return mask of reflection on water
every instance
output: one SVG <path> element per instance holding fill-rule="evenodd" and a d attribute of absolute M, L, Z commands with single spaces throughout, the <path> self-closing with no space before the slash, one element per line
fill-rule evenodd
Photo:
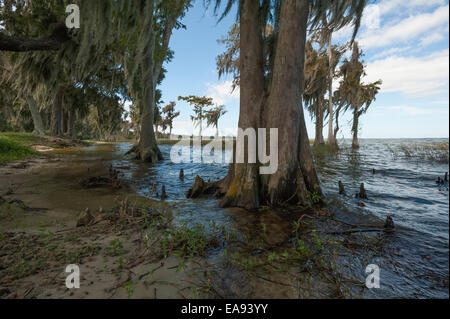
<path fill-rule="evenodd" d="M 361 140 L 361 148 L 357 151 L 352 151 L 349 144 L 344 144 L 340 153 L 316 158 L 318 170 L 329 207 L 338 217 L 357 223 L 377 222 L 382 223 L 388 215 L 392 216 L 399 230 L 388 238 L 385 249 L 394 253 L 384 256 L 379 256 L 371 261 L 381 267 L 381 289 L 368 292 L 367 297 L 419 297 L 448 298 L 449 240 L 449 195 L 448 186 L 438 186 L 435 182 L 438 176 L 443 176 L 448 170 L 448 163 L 413 160 L 393 155 L 392 150 L 408 143 L 421 143 L 425 140 Z M 138 163 L 132 163 L 131 169 L 125 171 L 126 177 L 134 181 L 139 193 L 145 196 L 156 197 L 151 192 L 153 183 L 158 183 L 158 190 L 163 183 L 169 196 L 168 201 L 173 202 L 180 211 L 179 220 L 188 220 L 194 216 L 195 223 L 202 223 L 207 226 L 210 220 L 214 220 L 217 224 L 232 227 L 233 223 L 239 222 L 229 210 L 218 208 L 217 200 L 211 199 L 187 200 L 184 194 L 193 184 L 197 174 L 206 180 L 218 180 L 227 174 L 227 164 L 207 164 L 189 163 L 175 164 L 170 162 L 170 146 L 164 145 L 161 148 L 165 161 L 155 166 Z M 341 197 L 338 193 L 337 181 L 343 181 L 348 194 L 352 194 L 358 191 L 360 183 L 365 183 L 369 198 L 364 208 L 358 207 L 356 199 Z M 120 156 L 130 148 L 130 144 L 118 144 L 113 165 L 118 166 L 130 166 L 130 162 L 122 160 Z M 182 167 L 186 176 L 182 182 L 179 178 L 179 172 Z M 390 260 L 394 254 L 399 260 Z"/>

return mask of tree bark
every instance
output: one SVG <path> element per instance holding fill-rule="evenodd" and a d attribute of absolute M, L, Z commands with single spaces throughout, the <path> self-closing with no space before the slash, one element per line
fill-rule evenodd
<path fill-rule="evenodd" d="M 280 22 L 280 28 L 274 67 L 272 83 L 267 112 L 269 127 L 278 128 L 279 132 L 279 167 L 277 172 L 270 176 L 268 188 L 269 197 L 272 204 L 280 204 L 292 198 L 298 203 L 307 204 L 307 193 L 315 193 L 322 195 L 312 156 L 304 117 L 301 90 L 304 72 L 305 50 L 307 31 L 307 24 L 309 13 L 309 0 L 287 0 L 282 3 Z"/>
<path fill-rule="evenodd" d="M 314 145 L 321 145 L 325 144 L 323 134 L 323 130 L 324 124 L 323 126 L 324 114 L 324 110 L 322 106 L 322 99 L 320 99 L 319 102 L 319 108 L 316 115 L 315 130 L 315 138 Z"/>
<path fill-rule="evenodd" d="M 143 79 L 143 86 L 144 84 L 142 99 L 139 101 L 140 105 L 140 139 L 136 150 L 138 160 L 139 159 L 146 162 L 156 163 L 162 159 L 162 155 L 157 145 L 155 133 L 153 127 L 154 122 L 155 100 L 156 77 L 154 60 L 155 40 L 155 35 L 153 27 L 154 17 L 152 16 L 146 27 L 149 31 L 151 39 L 145 60 L 141 67 L 141 71 L 144 76 Z M 144 9 L 154 11 L 154 1 L 149 1 L 148 7 Z"/>
<path fill-rule="evenodd" d="M 52 134 L 58 136 L 62 135 L 62 125 L 61 121 L 62 117 L 62 110 L 64 94 L 64 88 L 63 86 L 59 86 L 57 90 L 52 108 L 51 119 L 51 130 Z"/>
<path fill-rule="evenodd" d="M 140 134 L 140 138 L 138 146 L 129 152 L 136 151 L 138 160 L 139 159 L 147 162 L 156 163 L 163 159 L 162 155 L 157 145 L 156 136 L 158 133 L 158 126 L 156 126 L 156 135 L 154 129 L 154 114 L 156 106 L 156 101 L 155 96 L 157 83 L 160 76 L 164 59 L 156 62 L 154 60 L 155 38 L 153 27 L 154 16 L 151 20 L 151 32 L 152 42 L 148 58 L 143 69 L 144 73 L 150 68 L 150 73 L 144 81 L 145 85 L 145 91 L 143 100 L 140 108 L 141 112 L 140 121 L 141 127 Z M 162 43 L 163 50 L 167 50 L 169 45 L 173 30 L 175 26 L 177 18 L 179 17 L 173 16 L 166 20 L 164 28 Z M 154 10 L 153 0 L 152 2 L 146 10 Z"/>
<path fill-rule="evenodd" d="M 67 126 L 67 130 L 66 132 L 69 137 L 73 138 L 74 136 L 74 128 L 75 116 L 74 112 L 68 112 Z"/>
<path fill-rule="evenodd" d="M 64 135 L 66 132 L 67 114 L 65 110 L 64 111 L 64 106 L 63 104 L 61 111 L 61 130 L 61 135 Z"/>
<path fill-rule="evenodd" d="M 249 0 L 242 0 L 240 7 L 240 23 L 241 27 L 240 32 L 240 108 L 239 127 L 244 131 L 249 128 L 257 130 L 261 123 L 261 117 L 263 109 L 264 83 L 264 67 L 262 36 L 263 32 L 260 26 L 260 13 L 259 1 Z M 221 203 L 223 207 L 231 206 L 244 207 L 249 209 L 259 207 L 261 203 L 259 184 L 258 165 L 253 163 L 248 163 L 248 154 L 244 154 L 245 163 L 236 163 L 230 166 L 229 178 L 224 179 L 226 183 L 231 181 L 226 194 Z M 244 152 L 247 153 L 248 147 L 248 142 L 244 144 Z M 237 149 L 235 153 L 241 151 Z M 243 138 L 241 135 L 237 138 Z"/>
<path fill-rule="evenodd" d="M 308 192 L 322 195 L 311 152 L 303 112 L 301 87 L 303 79 L 307 23 L 309 12 L 309 0 L 286 0 L 282 2 L 279 33 L 270 92 L 265 92 L 262 35 L 259 12 L 259 1 L 243 0 L 240 7 L 241 39 L 240 54 L 240 100 L 241 104 L 239 126 L 243 130 L 250 128 L 274 128 L 278 129 L 278 171 L 271 175 L 259 175 L 259 164 L 253 164 L 248 162 L 248 141 L 245 146 L 245 164 L 231 164 L 229 174 L 218 186 L 223 188 L 223 183 L 230 183 L 224 198 L 221 203 L 222 206 L 236 206 L 251 209 L 267 204 L 278 205 L 288 202 L 292 203 L 305 204 L 309 203 Z"/>
<path fill-rule="evenodd" d="M 34 98 L 30 95 L 26 95 L 26 100 L 30 110 L 32 116 L 34 127 L 34 133 L 43 136 L 45 135 L 45 131 L 41 115 L 39 111 L 39 109 Z"/>
<path fill-rule="evenodd" d="M 331 146 L 335 146 L 337 145 L 337 141 L 335 137 L 333 126 L 334 115 L 333 104 L 333 80 L 334 76 L 333 63 L 332 37 L 332 34 L 330 34 L 328 44 L 329 69 L 329 76 L 330 78 L 328 92 L 329 90 L 329 101 L 328 99 L 329 105 L 328 104 L 329 114 L 329 119 L 328 138 L 327 143 Z"/>
<path fill-rule="evenodd" d="M 336 109 L 335 115 L 335 119 L 336 123 L 334 130 L 334 139 L 336 142 L 336 146 L 337 144 L 337 135 L 340 128 L 339 125 L 339 118 L 340 112 L 342 108 L 342 105 L 338 105 L 340 106 Z"/>

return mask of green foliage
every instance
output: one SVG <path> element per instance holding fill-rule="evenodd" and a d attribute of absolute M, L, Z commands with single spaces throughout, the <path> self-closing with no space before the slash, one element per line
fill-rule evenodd
<path fill-rule="evenodd" d="M 203 120 L 206 119 L 205 111 L 209 107 L 215 106 L 212 98 L 204 96 L 202 97 L 192 95 L 190 96 L 186 96 L 184 97 L 180 96 L 179 95 L 178 100 L 186 102 L 192 106 L 195 114 L 194 116 L 191 116 L 191 120 L 195 123 L 196 127 L 200 127 L 200 134 L 201 136 L 202 124 Z"/>
<path fill-rule="evenodd" d="M 202 256 L 204 255 L 209 245 L 209 237 L 204 227 L 200 224 L 191 229 L 186 225 L 175 228 L 171 234 L 177 250 L 187 257 Z"/>
<path fill-rule="evenodd" d="M 379 92 L 382 81 L 380 80 L 372 83 L 364 84 L 361 79 L 366 75 L 365 71 L 365 67 L 361 58 L 363 54 L 356 41 L 353 45 L 353 52 L 350 60 L 346 59 L 340 68 L 339 74 L 342 78 L 339 88 L 334 95 L 334 101 L 346 110 L 350 109 L 354 112 L 354 116 L 352 130 L 354 132 L 358 130 L 358 120 L 360 116 L 367 112 L 370 106 L 376 98 L 376 96 Z"/>
<path fill-rule="evenodd" d="M 110 245 L 105 248 L 105 251 L 108 255 L 113 256 L 118 256 L 124 254 L 125 252 L 123 248 L 123 245 L 119 238 L 116 238 L 110 242 Z"/>
<path fill-rule="evenodd" d="M 37 154 L 39 153 L 28 147 L 20 144 L 10 139 L 6 139 L 0 136 L 0 163 L 6 163 L 6 162 L 18 160 L 31 157 L 39 155 Z"/>

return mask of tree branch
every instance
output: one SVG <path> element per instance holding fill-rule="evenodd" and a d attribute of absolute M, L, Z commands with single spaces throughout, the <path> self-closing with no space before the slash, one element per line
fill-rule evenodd
<path fill-rule="evenodd" d="M 69 34 L 69 31 L 63 23 L 59 23 L 55 28 L 51 36 L 37 39 L 18 39 L 7 35 L 3 32 L 0 32 L 0 51 L 22 52 L 35 51 L 56 51 L 60 49 L 62 44 L 70 40 L 71 38 Z"/>

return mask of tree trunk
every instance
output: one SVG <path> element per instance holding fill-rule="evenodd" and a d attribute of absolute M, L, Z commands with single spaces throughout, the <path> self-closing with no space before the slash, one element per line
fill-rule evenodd
<path fill-rule="evenodd" d="M 358 137 L 358 133 L 359 119 L 358 111 L 355 107 L 353 117 L 353 127 L 352 125 L 353 137 L 352 148 L 354 149 L 358 149 L 359 147 Z"/>
<path fill-rule="evenodd" d="M 216 124 L 216 138 L 219 138 L 219 131 L 218 124 Z"/>
<path fill-rule="evenodd" d="M 67 114 L 65 110 L 64 109 L 64 104 L 61 111 L 61 135 L 64 135 L 66 131 L 66 124 Z"/>
<path fill-rule="evenodd" d="M 147 77 L 144 81 L 145 85 L 145 91 L 143 100 L 140 108 L 141 112 L 140 121 L 141 126 L 139 143 L 137 147 L 132 149 L 130 152 L 136 151 L 138 159 L 148 162 L 156 163 L 163 159 L 162 155 L 157 145 L 156 138 L 158 131 L 158 126 L 156 126 L 156 135 L 153 127 L 154 125 L 154 111 L 156 107 L 156 102 L 155 97 L 156 87 L 162 68 L 165 59 L 163 58 L 156 62 L 154 61 L 155 37 L 154 31 L 153 29 L 154 17 L 151 18 L 151 28 L 148 29 L 151 34 L 152 39 L 148 54 L 149 56 L 143 70 L 145 75 L 147 70 L 151 70 Z M 165 21 L 162 42 L 163 51 L 168 49 L 168 48 L 174 27 L 178 18 L 177 16 L 173 16 Z M 149 7 L 145 9 L 154 11 L 154 1 L 149 1 Z"/>
<path fill-rule="evenodd" d="M 341 104 L 336 110 L 335 114 L 335 118 L 336 124 L 334 130 L 334 139 L 336 142 L 336 147 L 337 145 L 337 135 L 340 128 L 339 125 L 339 118 L 340 112 L 342 108 Z"/>
<path fill-rule="evenodd" d="M 68 112 L 67 126 L 67 130 L 66 132 L 69 137 L 72 138 L 74 137 L 74 128 L 75 116 L 74 112 Z"/>
<path fill-rule="evenodd" d="M 143 86 L 144 84 L 142 98 L 139 102 L 140 106 L 140 139 L 136 151 L 138 160 L 139 159 L 146 162 L 156 163 L 162 159 L 162 155 L 157 145 L 156 140 L 155 133 L 153 129 L 155 105 L 155 89 L 156 85 L 155 80 L 154 63 L 155 33 L 153 29 L 153 25 L 154 17 L 152 17 L 146 27 L 149 31 L 151 39 L 146 53 L 146 57 L 141 69 L 143 76 Z M 148 6 L 144 9 L 154 11 L 154 2 L 150 0 Z"/>
<path fill-rule="evenodd" d="M 257 130 L 260 126 L 263 107 L 264 85 L 264 67 L 262 37 L 263 31 L 260 26 L 260 13 L 259 1 L 249 0 L 242 0 L 240 6 L 240 56 L 240 107 L 239 128 L 245 131 L 248 128 Z M 247 144 L 249 143 L 244 143 L 244 153 L 245 163 L 236 163 L 230 167 L 229 177 L 224 180 L 226 182 L 231 182 L 227 192 L 221 203 L 223 207 L 231 206 L 244 207 L 249 209 L 259 207 L 261 203 L 260 192 L 258 165 L 253 163 L 248 163 Z M 236 149 L 236 153 L 242 150 Z M 238 135 L 238 139 L 243 137 Z"/>
<path fill-rule="evenodd" d="M 301 90 L 304 72 L 305 50 L 307 31 L 307 24 L 309 13 L 309 0 L 287 0 L 282 3 L 280 19 L 280 28 L 274 67 L 271 92 L 268 103 L 267 115 L 270 128 L 279 128 L 279 167 L 277 172 L 270 176 L 268 188 L 270 203 L 275 204 L 280 204 L 292 198 L 298 203 L 307 204 L 308 193 L 315 193 L 322 195 L 312 156 L 304 117 Z"/>
<path fill-rule="evenodd" d="M 322 106 L 322 99 L 319 99 L 319 109 L 317 110 L 315 126 L 315 138 L 314 145 L 321 145 L 325 144 L 323 134 L 323 130 L 324 124 L 323 126 L 324 114 L 324 110 Z"/>
<path fill-rule="evenodd" d="M 245 146 L 245 163 L 233 165 L 229 175 L 224 181 L 232 181 L 222 202 L 222 206 L 235 206 L 247 208 L 256 208 L 263 204 L 279 205 L 286 202 L 304 204 L 309 202 L 308 193 L 322 194 L 311 153 L 303 112 L 301 87 L 303 79 L 307 23 L 309 12 L 309 0 L 286 0 L 282 2 L 279 32 L 272 82 L 269 95 L 265 93 L 262 35 L 259 12 L 259 1 L 243 0 L 240 9 L 241 26 L 240 99 L 241 104 L 239 126 L 243 130 L 250 128 L 278 128 L 278 169 L 273 175 L 259 175 L 260 164 L 253 164 L 248 161 L 247 142 Z M 242 151 L 237 149 L 236 154 Z"/>
<path fill-rule="evenodd" d="M 30 95 L 26 95 L 26 100 L 30 110 L 32 116 L 34 127 L 34 133 L 43 136 L 45 135 L 45 131 L 41 115 L 39 111 L 39 109 L 34 98 Z"/>
<path fill-rule="evenodd" d="M 57 90 L 52 108 L 51 121 L 51 130 L 52 134 L 58 136 L 62 135 L 62 125 L 61 120 L 62 116 L 62 112 L 64 93 L 64 88 L 63 86 L 59 86 Z"/>
<path fill-rule="evenodd" d="M 328 107 L 329 111 L 329 122 L 328 135 L 328 139 L 327 143 L 331 146 L 336 146 L 337 144 L 333 128 L 334 113 L 333 106 L 333 80 L 334 74 L 333 65 L 333 61 L 332 38 L 332 34 L 330 34 L 328 45 L 329 68 L 329 78 L 330 76 L 329 86 L 328 91 L 329 89 L 329 103 Z"/>

